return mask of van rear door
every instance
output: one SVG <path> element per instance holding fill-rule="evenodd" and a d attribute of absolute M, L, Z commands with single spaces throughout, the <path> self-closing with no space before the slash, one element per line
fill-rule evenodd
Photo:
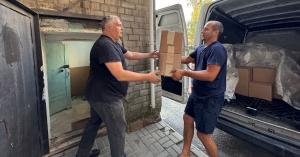
<path fill-rule="evenodd" d="M 165 8 L 160 9 L 156 11 L 156 49 L 160 50 L 159 49 L 160 45 L 161 31 L 164 30 L 179 32 L 182 32 L 184 35 L 183 47 L 182 51 L 182 55 L 188 55 L 188 49 L 186 25 L 185 22 L 182 7 L 180 4 L 176 4 Z M 163 92 L 163 96 L 164 96 L 182 103 L 185 103 L 187 97 L 188 91 L 188 80 L 187 78 L 183 78 L 183 79 L 179 81 L 175 81 L 170 77 L 166 77 L 162 76 L 162 80 L 161 83 Z M 184 64 L 181 68 L 185 68 Z"/>

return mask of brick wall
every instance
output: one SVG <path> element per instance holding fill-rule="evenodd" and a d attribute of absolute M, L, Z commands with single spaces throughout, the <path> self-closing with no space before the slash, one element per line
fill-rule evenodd
<path fill-rule="evenodd" d="M 150 4 L 148 0 L 18 0 L 22 3 L 30 8 L 35 9 L 55 12 L 64 13 L 70 13 L 80 15 L 85 15 L 98 17 L 106 15 L 117 15 L 121 18 L 124 27 L 123 40 L 123 44 L 128 50 L 135 51 L 145 52 L 149 50 L 149 17 L 148 13 Z M 147 82 L 131 82 L 126 99 L 125 103 L 124 103 L 129 130 L 133 130 L 137 127 L 140 127 L 151 121 L 158 119 L 161 107 L 161 87 L 156 85 L 156 108 L 151 110 L 150 103 L 150 84 Z M 48 20 L 50 19 L 41 19 L 41 30 L 44 31 L 51 30 L 57 23 L 61 22 L 60 26 L 55 29 L 56 31 L 59 29 L 69 30 L 68 20 L 54 19 Z M 149 60 L 145 60 L 141 61 L 129 61 L 128 64 L 130 70 L 141 72 L 145 72 L 150 69 L 149 64 L 150 66 Z M 87 25 L 85 21 L 80 22 L 80 24 L 85 26 L 84 29 L 95 29 L 95 26 Z"/>

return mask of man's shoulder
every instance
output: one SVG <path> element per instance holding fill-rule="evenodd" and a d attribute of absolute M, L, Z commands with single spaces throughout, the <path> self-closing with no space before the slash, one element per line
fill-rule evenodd
<path fill-rule="evenodd" d="M 222 43 L 218 42 L 216 42 L 216 43 L 212 45 L 211 49 L 214 51 L 215 51 L 223 53 L 227 53 L 227 51 L 223 45 Z"/>
<path fill-rule="evenodd" d="M 94 47 L 98 49 L 100 48 L 101 49 L 113 49 L 114 43 L 110 41 L 110 40 L 106 38 L 100 38 L 102 37 L 98 38 L 94 44 Z"/>
<path fill-rule="evenodd" d="M 97 39 L 96 44 L 100 45 L 105 44 L 105 45 L 108 44 L 113 44 L 110 39 L 109 39 L 105 37 L 104 37 L 101 36 Z"/>
<path fill-rule="evenodd" d="M 216 42 L 212 45 L 212 48 L 222 49 L 226 49 L 225 48 L 223 45 L 223 44 L 218 41 Z"/>
<path fill-rule="evenodd" d="M 199 45 L 196 49 L 196 52 L 200 52 L 204 50 L 205 49 L 205 45 L 203 44 Z"/>

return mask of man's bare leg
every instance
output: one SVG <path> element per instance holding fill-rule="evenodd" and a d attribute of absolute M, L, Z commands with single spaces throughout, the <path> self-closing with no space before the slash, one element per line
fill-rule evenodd
<path fill-rule="evenodd" d="M 218 157 L 218 151 L 217 146 L 214 141 L 213 136 L 212 138 L 211 134 L 206 134 L 198 132 L 197 135 L 200 140 L 204 146 L 209 156 L 210 157 Z"/>
<path fill-rule="evenodd" d="M 185 113 L 183 116 L 184 124 L 184 143 L 182 153 L 181 152 L 180 157 L 190 157 L 190 149 L 192 141 L 192 140 L 194 133 L 194 118 Z"/>

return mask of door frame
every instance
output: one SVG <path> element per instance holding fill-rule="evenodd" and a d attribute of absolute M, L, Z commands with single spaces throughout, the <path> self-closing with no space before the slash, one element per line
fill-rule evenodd
<path fill-rule="evenodd" d="M 41 50 L 42 48 L 42 54 L 43 58 L 42 59 L 45 64 L 46 62 L 46 56 L 45 43 L 51 41 L 51 42 L 55 41 L 57 42 L 72 41 L 94 41 L 101 35 L 98 33 L 93 33 L 87 32 L 89 33 L 81 32 L 41 32 L 41 39 L 42 45 Z M 44 91 L 44 95 L 46 115 L 46 119 L 47 119 L 45 123 L 47 124 L 47 130 L 46 130 L 48 135 L 47 139 L 49 142 L 50 145 L 51 133 L 51 123 L 50 106 L 49 102 L 48 83 L 47 68 L 47 64 L 42 65 L 44 66 L 44 71 L 43 69 L 44 76 L 45 76 L 43 80 L 45 85 Z M 49 150 L 52 148 L 48 147 Z"/>

